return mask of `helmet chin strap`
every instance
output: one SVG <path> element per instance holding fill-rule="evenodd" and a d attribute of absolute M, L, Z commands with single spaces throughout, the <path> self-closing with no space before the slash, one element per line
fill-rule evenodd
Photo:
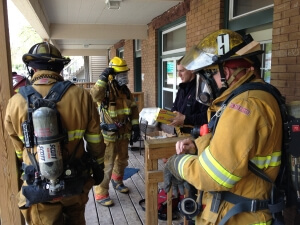
<path fill-rule="evenodd" d="M 241 71 L 247 69 L 245 68 L 236 68 L 236 69 L 232 74 L 230 78 L 228 79 L 227 83 L 230 85 L 236 78 L 236 77 Z"/>
<path fill-rule="evenodd" d="M 219 65 L 219 69 L 221 78 L 221 82 L 222 86 L 223 87 L 219 88 L 218 96 L 220 96 L 229 86 L 236 78 L 237 76 L 241 71 L 247 69 L 245 68 L 236 68 L 229 79 L 227 80 L 226 81 L 226 76 L 224 70 L 224 68 L 222 64 L 217 64 Z"/>
<path fill-rule="evenodd" d="M 222 64 L 218 64 L 220 74 L 221 78 L 221 83 L 222 87 L 217 89 L 220 91 L 218 91 L 217 96 L 219 96 L 229 87 L 227 81 L 226 82 L 226 77 L 224 71 L 223 66 Z"/>

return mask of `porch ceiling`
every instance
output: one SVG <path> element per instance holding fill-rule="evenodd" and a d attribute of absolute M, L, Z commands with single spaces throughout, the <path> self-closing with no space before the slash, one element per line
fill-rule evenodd
<path fill-rule="evenodd" d="M 73 56 L 80 55 L 108 55 L 107 49 L 114 44 L 123 39 L 143 39 L 147 38 L 147 25 L 156 17 L 160 15 L 172 7 L 184 0 L 122 0 L 120 10 L 108 9 L 104 0 L 12 0 L 12 1 L 32 26 L 43 39 L 50 40 L 56 47 L 60 49 L 63 55 Z"/>

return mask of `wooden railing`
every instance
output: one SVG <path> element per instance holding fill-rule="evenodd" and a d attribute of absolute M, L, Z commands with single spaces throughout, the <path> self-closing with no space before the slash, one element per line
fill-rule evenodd
<path fill-rule="evenodd" d="M 80 87 L 87 89 L 89 89 L 96 83 L 94 82 L 76 82 L 75 84 Z"/>
<path fill-rule="evenodd" d="M 144 92 L 132 92 L 132 94 L 137 104 L 139 111 L 140 113 L 141 111 L 144 107 Z M 84 88 L 88 90 L 90 90 L 90 88 L 92 88 L 95 83 L 96 82 L 76 82 L 75 85 Z"/>

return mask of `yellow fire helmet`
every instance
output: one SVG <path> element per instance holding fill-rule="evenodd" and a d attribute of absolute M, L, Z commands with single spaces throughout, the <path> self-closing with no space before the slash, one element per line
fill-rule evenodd
<path fill-rule="evenodd" d="M 188 52 L 184 57 L 181 62 L 184 67 L 189 70 L 194 70 L 195 72 L 205 68 L 219 65 L 224 62 L 231 59 L 238 58 L 244 58 L 250 61 L 256 57 L 256 55 L 264 53 L 260 48 L 260 44 L 252 39 L 250 34 L 246 35 L 243 37 L 236 32 L 229 30 L 225 29 L 221 29 L 208 35 Z"/>
<path fill-rule="evenodd" d="M 109 67 L 114 69 L 115 74 L 116 73 L 119 73 L 126 72 L 130 70 L 127 66 L 127 64 L 125 60 L 121 58 L 117 57 L 113 57 L 110 61 L 109 63 Z"/>

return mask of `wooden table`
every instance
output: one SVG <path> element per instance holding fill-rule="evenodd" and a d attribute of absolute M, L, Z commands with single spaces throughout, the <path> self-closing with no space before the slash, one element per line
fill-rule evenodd
<path fill-rule="evenodd" d="M 158 224 L 158 214 L 157 203 L 158 183 L 163 181 L 163 171 L 158 170 L 158 159 L 167 158 L 171 157 L 172 155 L 176 154 L 175 145 L 177 141 L 187 138 L 188 137 L 170 137 L 172 138 L 156 139 L 150 139 L 144 141 L 145 147 L 145 177 L 146 181 L 145 182 L 146 186 L 145 188 L 146 192 L 145 193 L 146 221 L 146 225 L 153 225 Z M 168 207 L 167 216 L 167 224 L 170 225 L 172 224 L 172 187 L 168 194 L 167 207 Z"/>

